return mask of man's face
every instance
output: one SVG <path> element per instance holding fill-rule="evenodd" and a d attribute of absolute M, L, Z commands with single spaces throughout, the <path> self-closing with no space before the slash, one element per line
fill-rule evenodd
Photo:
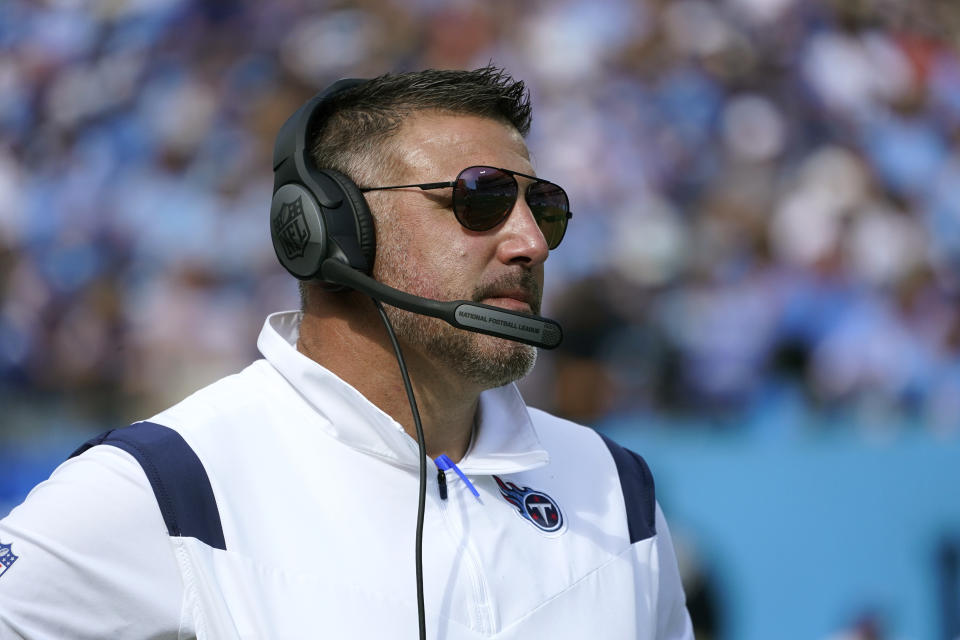
<path fill-rule="evenodd" d="M 521 194 L 507 219 L 492 230 L 477 232 L 462 227 L 452 212 L 452 188 L 425 192 L 415 188 L 366 194 L 377 222 L 377 254 L 373 274 L 378 281 L 413 294 L 439 300 L 465 299 L 528 313 L 539 313 L 543 281 L 543 263 L 548 255 L 547 244 L 522 196 L 529 180 L 517 176 Z M 479 165 L 499 167 L 535 176 L 523 138 L 512 127 L 491 119 L 472 116 L 427 113 L 411 116 L 391 143 L 399 171 L 390 178 L 390 185 L 454 180 L 464 167 Z M 524 376 L 534 364 L 537 350 L 527 345 L 457 329 L 442 321 L 387 307 L 400 339 L 446 371 L 482 388 L 500 386 Z"/>

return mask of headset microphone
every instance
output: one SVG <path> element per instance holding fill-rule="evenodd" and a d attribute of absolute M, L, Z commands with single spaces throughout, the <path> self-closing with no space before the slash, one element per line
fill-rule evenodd
<path fill-rule="evenodd" d="M 349 266 L 337 258 L 328 258 L 321 265 L 321 275 L 325 281 L 349 287 L 392 306 L 416 313 L 441 319 L 458 328 L 508 339 L 543 348 L 551 349 L 557 347 L 562 339 L 562 330 L 559 324 L 549 319 L 534 315 L 462 300 L 443 302 L 409 294 L 383 284 Z"/>

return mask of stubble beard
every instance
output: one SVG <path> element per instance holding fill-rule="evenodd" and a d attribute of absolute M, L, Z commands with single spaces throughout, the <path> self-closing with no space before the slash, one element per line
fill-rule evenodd
<path fill-rule="evenodd" d="M 438 363 L 455 375 L 484 389 L 499 387 L 520 379 L 531 371 L 536 361 L 537 350 L 532 346 L 496 337 L 458 329 L 441 320 L 386 306 L 386 312 L 401 342 L 419 351 L 428 359 Z M 461 292 L 438 291 L 416 277 L 418 269 L 405 251 L 395 246 L 388 250 L 379 250 L 373 274 L 378 281 L 411 294 L 439 300 L 468 299 L 478 303 L 492 291 L 511 288 L 518 285 L 533 291 L 536 301 L 533 313 L 539 313 L 539 284 L 530 272 L 479 285 L 467 297 Z"/>

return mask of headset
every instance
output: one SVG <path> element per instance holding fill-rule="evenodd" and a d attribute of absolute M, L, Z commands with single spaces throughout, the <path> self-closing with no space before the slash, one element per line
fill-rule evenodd
<path fill-rule="evenodd" d="M 423 533 L 426 487 L 426 449 L 420 416 L 400 346 L 382 303 L 420 314 L 442 319 L 456 327 L 549 349 L 555 348 L 562 341 L 562 328 L 555 321 L 538 316 L 462 300 L 444 302 L 413 295 L 382 284 L 371 277 L 376 251 L 376 239 L 374 221 L 365 198 L 357 185 L 342 172 L 316 167 L 308 146 L 310 134 L 318 129 L 329 101 L 335 96 L 365 83 L 364 79 L 342 79 L 316 95 L 296 111 L 282 126 L 275 143 L 273 162 L 275 181 L 270 213 L 270 231 L 276 255 L 286 270 L 301 281 L 320 282 L 327 290 L 352 289 L 371 296 L 385 326 L 397 359 L 415 424 L 419 451 L 419 495 L 415 551 L 419 638 L 426 640 L 426 630 L 423 587 Z"/>
<path fill-rule="evenodd" d="M 557 322 L 543 317 L 464 300 L 443 302 L 417 296 L 386 286 L 371 277 L 376 250 L 376 236 L 373 218 L 365 198 L 355 183 L 340 171 L 316 167 L 309 149 L 309 135 L 318 128 L 328 102 L 336 95 L 364 84 L 367 80 L 351 78 L 337 81 L 313 97 L 292 115 L 281 128 L 275 143 L 273 162 L 275 180 L 270 215 L 270 229 L 276 255 L 286 270 L 301 281 L 322 282 L 327 289 L 354 289 L 384 303 L 409 311 L 442 319 L 455 327 L 549 349 L 557 347 L 562 340 L 562 329 Z"/>

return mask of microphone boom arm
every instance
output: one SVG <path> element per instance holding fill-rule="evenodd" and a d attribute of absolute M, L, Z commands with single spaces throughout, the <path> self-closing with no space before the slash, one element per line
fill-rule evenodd
<path fill-rule="evenodd" d="M 562 340 L 562 329 L 557 322 L 543 317 L 463 300 L 443 302 L 409 294 L 383 284 L 349 266 L 337 258 L 328 258 L 321 264 L 321 276 L 326 281 L 351 288 L 397 308 L 441 319 L 458 328 L 503 338 L 546 349 L 552 349 L 558 346 Z"/>

